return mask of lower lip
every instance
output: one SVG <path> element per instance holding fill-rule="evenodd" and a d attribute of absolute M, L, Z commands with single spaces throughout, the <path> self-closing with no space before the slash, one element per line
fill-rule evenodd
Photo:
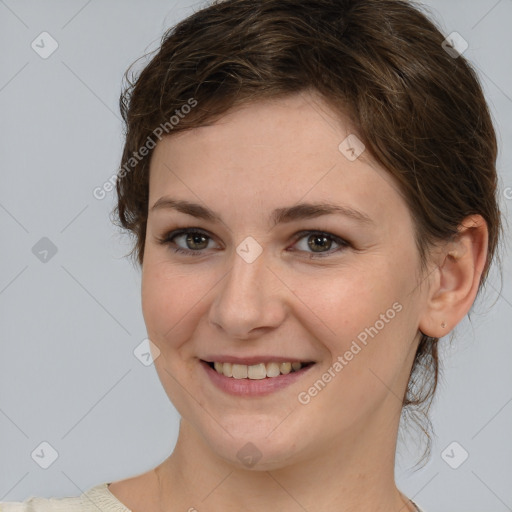
<path fill-rule="evenodd" d="M 237 396 L 264 396 L 280 390 L 292 384 L 302 378 L 314 365 L 314 363 L 298 371 L 295 371 L 285 375 L 280 375 L 276 377 L 267 377 L 264 379 L 237 379 L 230 377 L 226 377 L 210 367 L 206 362 L 200 361 L 201 365 L 215 386 L 226 393 Z"/>

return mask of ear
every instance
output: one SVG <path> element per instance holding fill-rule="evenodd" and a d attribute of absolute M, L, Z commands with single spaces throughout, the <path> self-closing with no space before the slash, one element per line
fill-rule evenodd
<path fill-rule="evenodd" d="M 420 318 L 419 330 L 426 335 L 437 338 L 444 336 L 454 328 L 469 311 L 474 301 L 479 288 L 480 280 L 487 259 L 488 245 L 488 230 L 486 222 L 481 215 L 470 215 L 463 220 L 454 238 L 445 244 L 436 258 L 437 267 L 431 276 L 425 308 Z"/>

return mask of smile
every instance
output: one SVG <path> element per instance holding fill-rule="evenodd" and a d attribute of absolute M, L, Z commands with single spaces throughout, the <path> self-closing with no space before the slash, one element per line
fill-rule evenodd
<path fill-rule="evenodd" d="M 227 394 L 242 397 L 260 397 L 277 392 L 293 384 L 302 378 L 315 366 L 314 362 L 283 361 L 257 362 L 250 364 L 245 364 L 229 362 L 211 361 L 200 360 L 200 365 L 204 370 L 211 383 L 218 389 Z"/>
<path fill-rule="evenodd" d="M 229 378 L 240 379 L 260 380 L 267 378 L 272 378 L 298 371 L 302 368 L 307 366 L 313 363 L 289 362 L 276 362 L 260 363 L 251 365 L 235 364 L 228 362 L 214 362 L 209 364 L 210 367 L 215 369 L 219 374 Z"/>

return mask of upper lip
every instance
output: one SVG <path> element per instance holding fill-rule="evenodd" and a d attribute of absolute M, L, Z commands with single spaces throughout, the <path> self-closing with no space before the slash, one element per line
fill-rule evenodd
<path fill-rule="evenodd" d="M 228 355 L 209 355 L 200 359 L 209 363 L 216 362 L 225 362 L 250 366 L 260 363 L 279 362 L 277 363 L 286 362 L 303 362 L 301 363 L 309 362 L 313 363 L 312 359 L 304 358 L 302 359 L 294 357 L 286 357 L 270 355 L 261 355 L 246 357 L 239 357 Z"/>

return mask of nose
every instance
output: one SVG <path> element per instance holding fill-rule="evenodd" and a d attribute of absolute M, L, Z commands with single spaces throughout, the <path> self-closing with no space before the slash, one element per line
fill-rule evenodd
<path fill-rule="evenodd" d="M 209 322 L 222 331 L 222 335 L 231 339 L 245 340 L 258 337 L 277 328 L 284 320 L 286 316 L 286 288 L 270 268 L 264 251 L 256 260 L 249 263 L 236 252 L 232 258 L 233 262 L 231 267 L 215 289 L 216 294 L 209 311 Z"/>

